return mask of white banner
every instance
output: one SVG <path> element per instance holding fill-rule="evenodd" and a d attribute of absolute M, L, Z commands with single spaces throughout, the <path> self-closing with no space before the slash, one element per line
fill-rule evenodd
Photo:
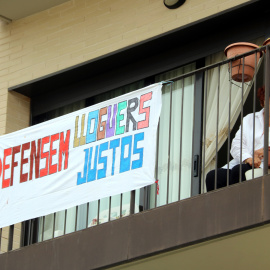
<path fill-rule="evenodd" d="M 155 182 L 154 176 L 155 164 L 157 127 L 161 109 L 161 90 L 162 84 L 156 84 L 133 92 L 31 127 L 12 133 L 0 137 L 0 228 L 23 221 L 66 209 L 77 205 L 140 188 Z"/>

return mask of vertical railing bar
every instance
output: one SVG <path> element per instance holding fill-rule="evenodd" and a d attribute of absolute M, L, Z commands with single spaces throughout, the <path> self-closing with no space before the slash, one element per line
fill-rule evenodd
<path fill-rule="evenodd" d="M 35 243 L 39 242 L 39 230 L 40 218 L 36 218 L 34 219 L 35 225 L 35 231 L 34 229 L 35 235 L 35 241 L 34 239 Z"/>
<path fill-rule="evenodd" d="M 32 224 L 32 220 L 29 220 L 28 233 L 27 241 L 27 245 L 30 245 L 31 229 Z"/>
<path fill-rule="evenodd" d="M 76 207 L 75 220 L 75 231 L 77 231 L 78 217 L 78 204 Z"/>
<path fill-rule="evenodd" d="M 25 221 L 21 223 L 21 232 L 20 243 L 20 247 L 24 246 L 25 238 Z M 1 237 L 0 239 L 0 249 L 1 247 Z"/>
<path fill-rule="evenodd" d="M 87 204 L 87 208 L 86 212 L 87 210 L 86 215 L 86 228 L 88 228 L 88 226 L 89 220 L 88 222 L 89 216 L 89 201 Z"/>
<path fill-rule="evenodd" d="M 65 213 L 64 224 L 64 236 L 66 233 L 66 229 L 67 215 L 67 209 L 65 209 Z"/>
<path fill-rule="evenodd" d="M 157 140 L 156 144 L 157 142 L 156 151 L 156 169 L 155 167 L 156 173 L 156 180 L 158 181 L 158 170 L 159 154 L 159 140 L 160 124 L 160 119 L 158 124 L 157 131 Z M 154 204 L 156 209 L 157 205 L 157 187 L 158 183 L 155 186 L 155 202 Z"/>
<path fill-rule="evenodd" d="M 194 80 L 194 85 L 193 89 L 194 91 L 193 106 L 193 112 L 192 131 L 192 149 L 191 168 L 191 172 L 190 176 L 192 180 L 191 183 L 190 189 L 190 193 L 191 197 L 193 195 L 194 177 L 194 157 L 195 159 L 194 150 L 194 145 L 195 135 L 194 137 L 195 131 L 195 104 L 197 97 L 198 93 L 197 86 L 198 82 L 198 77 L 204 75 L 199 72 L 197 72 L 194 76 L 193 74 Z M 197 166 L 196 171 L 197 169 L 197 173 L 199 173 L 199 168 L 200 168 L 199 164 L 195 165 Z M 197 163 L 199 163 L 199 159 L 198 158 Z"/>
<path fill-rule="evenodd" d="M 122 207 L 123 197 L 123 193 L 121 193 L 120 198 L 120 219 L 122 216 Z"/>
<path fill-rule="evenodd" d="M 56 212 L 54 212 L 53 219 L 53 227 L 52 238 L 54 238 L 55 234 L 55 230 L 56 216 Z"/>
<path fill-rule="evenodd" d="M 98 207 L 97 220 L 97 225 L 99 225 L 99 221 L 100 211 L 100 198 L 98 201 Z"/>
<path fill-rule="evenodd" d="M 0 228 L 0 255 L 1 253 L 1 249 L 2 235 L 2 230 L 4 229 Z M 20 247 L 22 247 L 22 244 L 21 245 L 20 243 Z M 22 242 L 22 241 L 21 239 L 21 244 Z M 21 238 L 22 239 L 22 236 Z"/>
<path fill-rule="evenodd" d="M 203 128 L 203 157 L 202 174 L 202 180 L 203 178 L 202 187 L 202 193 L 206 192 L 205 191 L 205 186 L 204 182 L 205 176 L 205 155 L 206 135 L 206 123 L 207 105 L 207 101 L 208 95 L 207 97 L 208 86 L 207 88 L 208 80 L 208 70 L 206 70 L 205 73 L 205 89 L 204 93 L 205 93 L 204 111 Z"/>
<path fill-rule="evenodd" d="M 2 228 L 0 228 L 0 255 L 1 253 L 1 248 L 2 234 Z M 21 244 L 20 247 L 22 246 Z"/>
<path fill-rule="evenodd" d="M 108 217 L 108 221 L 111 221 L 111 195 L 109 198 L 109 210 Z"/>
<path fill-rule="evenodd" d="M 43 219 L 42 226 L 42 234 L 41 241 L 44 241 L 44 234 L 45 220 L 45 216 L 42 216 L 42 221 Z"/>
<path fill-rule="evenodd" d="M 147 189 L 146 185 L 143 189 L 144 191 L 143 206 L 143 211 L 147 210 L 146 209 L 147 203 L 147 195 L 146 197 L 147 193 Z"/>
<path fill-rule="evenodd" d="M 34 221 L 36 220 L 32 219 L 31 219 L 30 234 L 30 244 L 34 243 L 33 242 L 33 238 L 34 224 L 35 222 Z"/>
<path fill-rule="evenodd" d="M 14 224 L 12 225 L 10 225 L 9 228 L 8 244 L 8 251 L 11 251 L 13 247 L 13 242 L 14 228 Z"/>
<path fill-rule="evenodd" d="M 268 173 L 268 156 L 269 136 L 269 90 L 270 86 L 269 75 L 270 69 L 269 64 L 270 66 L 270 61 L 269 56 L 270 58 L 270 54 L 269 50 L 270 50 L 269 44 L 266 48 L 265 70 L 265 100 L 264 123 L 264 162 L 263 175 L 269 174 Z"/>
<path fill-rule="evenodd" d="M 135 190 L 132 190 L 130 193 L 130 215 L 134 214 L 135 212 Z"/>
<path fill-rule="evenodd" d="M 178 196 L 178 200 L 180 200 L 181 196 L 181 183 L 182 161 L 182 141 L 183 125 L 183 111 L 184 95 L 184 79 L 182 79 L 182 91 L 181 104 L 181 108 L 180 131 L 180 147 L 179 166 L 179 185 Z"/>
<path fill-rule="evenodd" d="M 168 147 L 168 158 L 167 175 L 167 193 L 166 204 L 168 204 L 169 198 L 169 190 L 170 186 L 169 185 L 170 169 L 170 156 L 171 136 L 171 128 L 172 112 L 172 83 L 170 83 L 170 103 L 169 120 L 169 130 Z"/>
<path fill-rule="evenodd" d="M 231 131 L 230 131 L 231 111 L 231 100 L 232 82 L 232 62 L 230 62 L 229 67 L 229 78 L 230 82 L 229 93 L 229 106 L 228 111 L 229 109 L 228 126 L 228 134 L 227 155 L 227 171 L 226 186 L 230 185 L 229 184 L 229 171 L 230 153 L 230 143 L 231 139 L 230 134 Z"/>
<path fill-rule="evenodd" d="M 11 236 L 10 243 L 10 250 L 14 249 L 13 248 L 13 243 L 15 230 L 15 226 L 13 223 L 10 227 L 11 231 L 10 232 L 10 238 Z"/>
<path fill-rule="evenodd" d="M 216 145 L 215 154 L 216 158 L 215 169 L 215 185 L 214 189 L 218 188 L 217 187 L 217 178 L 218 162 L 218 134 L 219 118 L 219 100 L 220 84 L 220 64 L 218 67 L 218 81 L 217 98 L 217 111 L 216 128 Z"/>
<path fill-rule="evenodd" d="M 253 131 L 253 136 L 252 153 L 252 180 L 254 177 L 254 161 L 255 143 L 255 116 L 256 98 L 257 80 L 257 51 L 255 54 L 255 72 L 254 83 L 253 100 Z"/>
<path fill-rule="evenodd" d="M 243 100 L 244 84 L 244 71 L 245 59 L 243 56 L 242 73 L 242 79 L 241 96 L 241 132 L 240 137 L 241 135 L 240 142 L 240 159 L 239 176 L 239 182 L 242 182 L 242 153 L 243 137 Z M 241 64 L 241 59 L 240 62 Z"/>

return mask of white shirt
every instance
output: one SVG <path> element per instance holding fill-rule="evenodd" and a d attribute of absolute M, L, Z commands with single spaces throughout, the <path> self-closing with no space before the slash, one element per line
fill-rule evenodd
<path fill-rule="evenodd" d="M 243 118 L 243 133 L 242 154 L 242 158 L 241 163 L 248 158 L 252 158 L 253 150 L 253 112 Z M 255 145 L 254 149 L 257 150 L 264 147 L 264 108 L 260 111 L 255 113 Z M 233 158 L 229 163 L 229 169 L 233 169 L 232 168 L 240 163 L 240 155 L 241 135 L 241 125 L 235 136 L 232 142 L 231 150 L 230 152 Z M 263 159 L 260 167 L 263 168 Z M 227 164 L 221 168 L 227 168 Z"/>

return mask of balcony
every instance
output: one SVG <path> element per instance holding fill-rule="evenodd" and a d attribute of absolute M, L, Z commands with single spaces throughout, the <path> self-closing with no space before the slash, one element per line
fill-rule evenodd
<path fill-rule="evenodd" d="M 17 269 L 18 261 L 29 269 L 35 269 L 36 265 L 41 265 L 40 269 L 45 269 L 49 264 L 56 265 L 61 261 L 60 269 L 72 269 L 74 261 L 78 262 L 78 269 L 95 268 L 110 266 L 166 251 L 179 248 L 266 224 L 270 221 L 269 203 L 270 197 L 270 179 L 267 166 L 263 168 L 262 177 L 254 178 L 254 164 L 252 168 L 252 179 L 229 186 L 229 180 L 224 188 L 217 189 L 217 173 L 215 173 L 215 191 L 207 192 L 204 179 L 210 169 L 217 169 L 231 160 L 230 149 L 233 135 L 242 123 L 244 116 L 248 113 L 254 114 L 258 109 L 257 89 L 265 84 L 265 96 L 268 101 L 270 86 L 268 76 L 270 68 L 270 47 L 263 46 L 257 50 L 195 70 L 170 78 L 164 82 L 164 105 L 167 109 L 163 111 L 160 122 L 157 148 L 156 178 L 160 181 L 151 187 L 118 196 L 119 205 L 116 210 L 112 205 L 112 198 L 108 198 L 108 206 L 105 211 L 101 209 L 102 200 L 96 201 L 95 212 L 89 211 L 90 204 L 85 205 L 86 215 L 83 219 L 84 227 L 79 221 L 81 208 L 77 206 L 74 212 L 74 232 L 68 234 L 67 227 L 69 215 L 67 209 L 60 214 L 54 213 L 49 217 L 42 217 L 38 220 L 31 220 L 24 224 L 21 242 L 21 248 L 17 251 L 8 252 L 0 256 L 0 264 L 5 265 L 6 269 Z M 231 80 L 231 62 L 257 52 L 264 52 L 255 70 L 255 75 L 250 82 L 235 82 Z M 186 147 L 188 139 L 181 134 L 186 130 L 184 101 L 191 91 L 194 95 L 190 100 L 192 106 L 192 115 L 188 119 L 190 135 L 188 151 Z M 15 237 L 15 225 L 11 225 L 9 230 L 1 229 L 1 234 L 8 232 L 6 246 L 8 250 L 12 250 Z M 176 90 L 179 90 L 180 104 L 180 117 L 175 116 L 174 111 Z M 203 113 L 198 117 L 194 104 L 199 98 L 202 102 Z M 265 144 L 268 144 L 268 118 L 265 118 L 264 125 Z M 174 118 L 178 119 L 178 143 L 175 142 Z M 264 151 L 264 163 L 268 164 L 268 147 Z M 161 134 L 162 126 L 167 125 L 168 135 Z M 63 214 L 61 230 L 57 226 L 59 216 Z M 269 114 L 269 103 L 265 102 L 265 115 Z M 35 254 L 30 265 L 28 261 L 30 254 Z M 214 114 L 207 111 L 210 107 L 216 109 Z M 199 147 L 199 154 L 195 149 L 196 143 Z M 162 146 L 162 152 L 165 158 L 160 156 Z M 198 91 L 201 95 L 198 99 Z"/>

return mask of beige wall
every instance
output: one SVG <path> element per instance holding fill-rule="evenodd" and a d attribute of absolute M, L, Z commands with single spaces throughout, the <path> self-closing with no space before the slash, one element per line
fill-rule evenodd
<path fill-rule="evenodd" d="M 30 107 L 30 100 L 22 95 L 8 92 L 8 88 L 40 77 L 83 62 L 120 49 L 201 19 L 243 3 L 248 2 L 247 0 L 187 0 L 185 4 L 176 10 L 168 10 L 163 4 L 163 0 L 101 0 L 97 1 L 91 0 L 73 0 L 64 4 L 14 22 L 7 24 L 0 21 L 0 135 L 24 128 L 29 125 Z M 8 233 L 4 232 L 5 238 Z"/>
<path fill-rule="evenodd" d="M 1 242 L 0 250 L 0 254 L 8 251 L 8 247 L 9 231 L 10 227 L 6 227 L 2 229 Z M 17 249 L 20 248 L 21 234 L 21 223 L 19 223 L 14 225 L 13 242 L 13 249 Z"/>
<path fill-rule="evenodd" d="M 265 226 L 220 238 L 184 248 L 154 256 L 131 263 L 111 268 L 109 269 L 130 270 L 148 270 L 153 269 L 158 270 L 162 270 L 166 269 L 171 270 L 177 269 L 192 270 L 237 270 L 265 270 L 269 269 L 270 261 L 269 253 L 270 247 L 270 242 L 268 238 L 270 231 L 270 225 L 265 225 Z"/>
<path fill-rule="evenodd" d="M 66 3 L 47 10 L 8 24 L 1 23 L 0 30 L 0 134 L 10 132 L 27 126 L 29 121 L 29 100 L 25 99 L 18 95 L 12 94 L 7 95 L 7 88 L 23 83 L 114 51 L 163 33 L 249 1 L 245 0 L 187 0 L 185 4 L 178 9 L 170 10 L 163 5 L 163 0 L 101 0 L 97 1 L 89 0 L 73 0 Z"/>

